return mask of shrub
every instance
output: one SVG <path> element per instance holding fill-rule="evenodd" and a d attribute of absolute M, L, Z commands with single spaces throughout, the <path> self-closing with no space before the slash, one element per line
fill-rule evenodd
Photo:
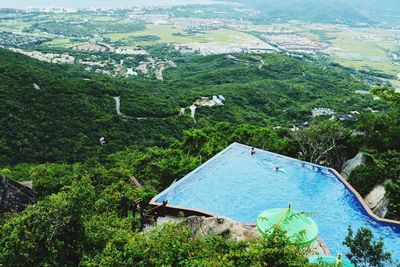
<path fill-rule="evenodd" d="M 354 169 L 351 173 L 348 179 L 352 186 L 357 189 L 358 192 L 363 196 L 367 195 L 373 188 L 375 185 L 381 182 L 386 178 L 381 176 L 383 175 L 382 174 L 377 166 L 359 166 Z"/>
<path fill-rule="evenodd" d="M 372 231 L 368 229 L 363 227 L 357 230 L 357 232 L 354 236 L 351 226 L 348 229 L 348 234 L 343 243 L 345 245 L 350 248 L 350 252 L 346 254 L 349 260 L 357 266 L 363 266 L 367 267 L 370 266 L 379 267 L 388 266 L 385 264 L 391 263 L 391 253 L 384 251 L 384 244 L 382 239 L 375 240 Z"/>

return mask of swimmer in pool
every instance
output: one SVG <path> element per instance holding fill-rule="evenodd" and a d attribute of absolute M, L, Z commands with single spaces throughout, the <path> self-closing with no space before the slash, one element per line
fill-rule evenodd
<path fill-rule="evenodd" d="M 275 171 L 278 172 L 286 173 L 286 171 L 284 169 L 277 166 L 276 168 L 275 166 Z"/>
<path fill-rule="evenodd" d="M 256 152 L 254 147 L 252 147 L 250 151 L 250 154 L 253 156 Z"/>

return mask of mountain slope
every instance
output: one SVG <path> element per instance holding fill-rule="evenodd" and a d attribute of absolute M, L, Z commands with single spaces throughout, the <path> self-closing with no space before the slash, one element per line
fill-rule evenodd
<path fill-rule="evenodd" d="M 126 89 L 125 84 L 121 83 L 117 84 L 101 77 L 95 77 L 85 76 L 83 70 L 75 70 L 70 67 L 44 63 L 4 50 L 0 50 L 0 78 L 2 82 L 0 86 L 0 121 L 1 125 L 0 134 L 0 164 L 16 162 L 71 161 L 79 161 L 90 156 L 104 152 L 122 149 L 127 144 L 145 142 L 144 135 L 148 137 L 156 133 L 158 127 L 166 126 L 163 120 L 153 124 L 154 132 L 143 132 L 149 122 L 140 122 L 136 120 L 116 116 L 115 107 L 113 96 L 121 95 Z M 146 83 L 138 80 L 138 84 L 131 84 L 130 93 L 138 95 L 135 100 L 138 107 L 132 110 L 138 116 L 153 115 L 151 109 L 147 113 L 140 108 L 150 106 L 151 97 L 147 97 L 143 87 Z M 99 147 L 99 140 L 101 136 L 106 136 L 107 146 Z M 157 111 L 157 115 L 163 116 L 169 110 L 163 109 L 165 113 Z M 33 83 L 38 85 L 41 89 L 35 89 Z M 159 106 L 163 106 L 163 101 L 159 101 Z M 163 144 L 161 139 L 158 143 Z"/>
<path fill-rule="evenodd" d="M 365 23 L 377 25 L 392 26 L 398 26 L 395 24 L 400 22 L 400 18 L 396 15 L 400 9 L 400 1 L 386 0 L 381 1 L 373 0 L 351 0 L 347 1 L 341 0 L 326 0 L 322 1 L 316 0 L 290 0 L 286 1 L 272 0 L 258 0 L 254 1 L 244 0 L 237 1 L 243 3 L 260 11 L 262 19 L 269 20 L 302 20 L 310 22 L 331 23 L 341 23 L 356 24 Z"/>
<path fill-rule="evenodd" d="M 201 127 L 221 121 L 227 121 L 235 124 L 248 123 L 263 126 L 291 126 L 294 120 L 310 120 L 311 109 L 318 107 L 334 108 L 339 112 L 361 111 L 370 106 L 374 108 L 380 104 L 369 97 L 362 97 L 353 91 L 367 88 L 338 67 L 330 67 L 324 63 L 301 60 L 277 54 L 263 55 L 260 59 L 250 55 L 241 54 L 230 58 L 223 55 L 202 57 L 198 56 L 183 57 L 177 60 L 178 68 L 166 70 L 164 82 L 144 78 L 124 79 L 92 75 L 75 66 L 61 66 L 40 62 L 6 50 L 0 50 L 0 126 L 0 165 L 27 162 L 81 161 L 94 156 L 99 157 L 132 145 L 142 148 L 155 145 L 164 146 L 170 144 L 181 135 L 182 131 L 191 127 Z M 177 116 L 181 107 L 188 107 L 200 96 L 224 95 L 226 99 L 224 106 L 208 107 L 199 107 L 196 111 L 196 124 L 187 112 L 185 116 Z M 121 96 L 121 108 L 122 116 L 118 116 L 115 110 L 114 96 Z M 99 142 L 100 137 L 105 137 L 106 143 L 103 147 Z M 36 90 L 34 84 L 41 88 Z"/>

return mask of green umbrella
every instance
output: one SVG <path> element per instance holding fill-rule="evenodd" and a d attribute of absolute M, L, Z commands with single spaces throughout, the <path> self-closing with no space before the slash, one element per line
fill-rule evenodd
<path fill-rule="evenodd" d="M 335 264 L 332 266 L 339 267 L 354 267 L 355 265 L 348 260 L 342 258 L 341 254 L 339 254 L 338 257 L 330 256 L 313 256 L 309 257 L 309 263 L 318 264 L 322 263 Z"/>
<path fill-rule="evenodd" d="M 293 210 L 289 204 L 289 207 L 285 209 L 281 208 L 276 208 L 267 210 L 263 212 L 258 216 L 257 221 L 257 228 L 260 233 L 265 237 L 269 236 L 276 228 L 286 231 L 289 241 L 293 244 L 302 245 L 306 245 L 312 243 L 316 238 L 318 234 L 318 228 L 316 224 L 307 214 Z"/>

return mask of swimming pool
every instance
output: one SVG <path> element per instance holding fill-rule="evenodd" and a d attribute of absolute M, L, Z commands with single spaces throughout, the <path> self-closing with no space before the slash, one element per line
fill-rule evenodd
<path fill-rule="evenodd" d="M 393 224 L 379 221 L 369 215 L 357 198 L 332 171 L 327 168 L 257 149 L 255 155 L 250 155 L 248 146 L 235 143 L 162 192 L 154 198 L 155 202 L 160 203 L 167 200 L 169 205 L 201 210 L 217 215 L 228 217 L 240 222 L 254 223 L 257 217 L 262 211 L 272 208 L 286 208 L 290 202 L 294 209 L 311 213 L 311 217 L 316 221 L 319 229 L 319 234 L 334 255 L 348 251 L 341 243 L 347 234 L 347 228 L 350 224 L 354 230 L 360 227 L 369 227 L 374 233 L 375 237 L 383 237 L 386 249 L 392 252 L 394 260 L 400 260 L 400 225 Z M 283 168 L 286 172 L 275 172 L 275 166 Z"/>

